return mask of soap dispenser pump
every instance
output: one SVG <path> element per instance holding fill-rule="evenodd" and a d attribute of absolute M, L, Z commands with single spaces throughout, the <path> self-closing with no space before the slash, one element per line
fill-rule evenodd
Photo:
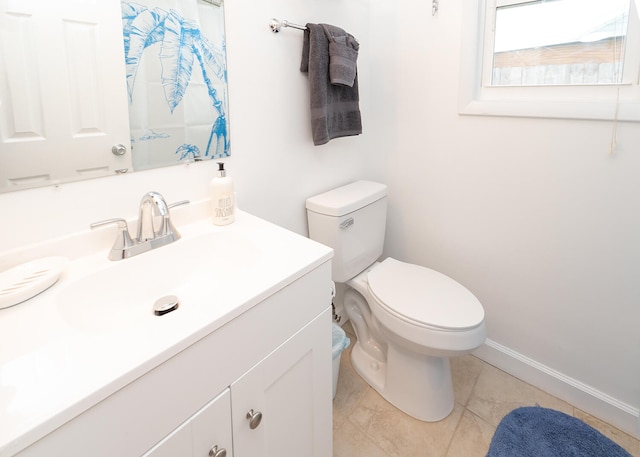
<path fill-rule="evenodd" d="M 234 191 L 234 186 L 232 178 L 226 175 L 223 162 L 218 162 L 218 167 L 217 176 L 212 179 L 211 184 L 211 199 L 213 223 L 216 225 L 226 225 L 234 222 L 234 215 L 235 205 L 234 200 L 235 196 Z"/>

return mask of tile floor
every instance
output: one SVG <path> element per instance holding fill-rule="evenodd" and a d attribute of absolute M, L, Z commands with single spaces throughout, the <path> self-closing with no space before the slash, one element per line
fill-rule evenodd
<path fill-rule="evenodd" d="M 579 418 L 596 428 L 623 447 L 634 457 L 640 457 L 640 441 L 552 396 L 470 355 L 452 359 L 452 372 L 456 402 L 453 412 L 445 420 L 435 423 L 427 423 L 416 420 L 398 410 L 388 403 L 356 374 L 350 363 L 350 350 L 356 339 L 352 328 L 348 322 L 344 328 L 352 342 L 351 346 L 342 353 L 337 391 L 333 405 L 334 433 L 333 457 L 484 457 L 496 428 L 503 416 L 515 408 L 522 406 L 537 405 L 558 410 Z"/>

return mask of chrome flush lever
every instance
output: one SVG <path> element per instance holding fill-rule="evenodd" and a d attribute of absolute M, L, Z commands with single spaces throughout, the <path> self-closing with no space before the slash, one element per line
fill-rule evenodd
<path fill-rule="evenodd" d="M 351 217 L 347 219 L 340 223 L 340 227 L 341 229 L 345 229 L 349 227 L 355 223 L 353 217 Z"/>

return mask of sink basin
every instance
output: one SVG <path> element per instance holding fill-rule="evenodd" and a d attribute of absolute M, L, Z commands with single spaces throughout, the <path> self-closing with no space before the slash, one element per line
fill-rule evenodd
<path fill-rule="evenodd" d="M 212 305 L 217 307 L 216 300 L 229 295 L 230 289 L 239 290 L 238 285 L 263 257 L 262 249 L 250 238 L 237 231 L 223 231 L 208 233 L 187 239 L 183 238 L 171 244 L 128 259 L 110 263 L 107 267 L 71 282 L 57 294 L 57 304 L 62 318 L 76 330 L 94 333 L 116 332 L 148 325 L 158 325 L 162 320 L 179 319 L 181 314 L 196 312 L 194 307 Z M 168 295 L 176 295 L 181 303 L 177 309 L 161 316 L 154 314 L 153 306 L 157 300 Z"/>

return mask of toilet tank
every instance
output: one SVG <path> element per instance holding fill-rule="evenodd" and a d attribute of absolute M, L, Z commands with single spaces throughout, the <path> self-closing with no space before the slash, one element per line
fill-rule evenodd
<path fill-rule="evenodd" d="M 334 249 L 334 255 L 332 262 L 332 280 L 342 283 L 354 277 L 371 265 L 381 256 L 383 249 L 386 223 L 387 185 L 369 181 L 358 181 L 310 198 L 306 200 L 306 206 L 310 238 Z"/>

